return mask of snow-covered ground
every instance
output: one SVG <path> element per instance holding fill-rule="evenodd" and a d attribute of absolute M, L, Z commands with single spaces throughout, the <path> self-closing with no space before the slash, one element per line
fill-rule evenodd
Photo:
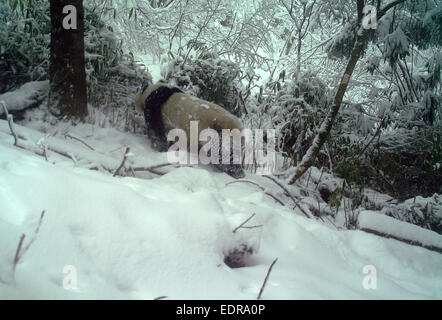
<path fill-rule="evenodd" d="M 339 230 L 329 223 L 307 218 L 297 209 L 282 206 L 251 183 L 228 183 L 234 180 L 225 174 L 214 172 L 207 168 L 168 168 L 169 173 L 159 176 L 144 172 L 128 173 L 126 177 L 114 177 L 99 165 L 104 163 L 108 169 L 116 169 L 122 160 L 125 148 L 130 145 L 132 155 L 125 167 L 149 166 L 166 162 L 166 155 L 152 152 L 145 137 L 90 125 L 52 127 L 42 123 L 26 123 L 27 128 L 15 124 L 16 133 L 27 139 L 18 143 L 36 149 L 48 146 L 47 159 L 34 153 L 15 147 L 6 121 L 0 119 L 0 299 L 152 299 L 162 295 L 172 299 L 256 299 L 269 267 L 274 259 L 278 258 L 263 294 L 262 299 L 442 299 L 442 254 L 359 231 Z M 257 252 L 248 259 L 246 267 L 231 269 L 223 263 L 224 256 L 244 243 Z M 277 187 L 268 179 L 250 174 L 246 177 L 280 196 Z M 22 233 L 26 235 L 22 245 L 21 256 L 14 271 L 14 259 Z M 263 225 L 257 228 L 233 230 L 254 213 L 256 214 L 246 226 Z M 54 153 L 64 148 L 69 150 L 74 160 Z M 43 209 L 45 213 L 37 234 L 33 240 Z M 92 149 L 69 136 L 84 139 Z M 98 170 L 87 170 L 95 165 Z M 293 187 L 293 193 L 301 191 Z"/>

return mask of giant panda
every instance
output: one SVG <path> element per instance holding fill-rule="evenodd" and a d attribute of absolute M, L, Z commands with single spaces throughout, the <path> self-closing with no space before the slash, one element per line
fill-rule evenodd
<path fill-rule="evenodd" d="M 141 90 L 135 95 L 135 105 L 137 110 L 144 113 L 147 129 L 147 133 L 155 150 L 162 152 L 167 151 L 168 146 L 167 133 L 173 129 L 181 129 L 185 131 L 188 137 L 190 137 L 190 121 L 198 121 L 198 138 L 201 131 L 208 128 L 213 129 L 220 133 L 222 129 L 227 129 L 231 130 L 238 129 L 240 133 L 243 128 L 241 121 L 235 116 L 217 104 L 212 103 L 187 94 L 175 87 L 171 87 L 166 83 L 161 81 L 155 84 L 149 83 L 143 86 Z M 213 166 L 235 178 L 243 178 L 245 174 L 240 164 L 213 164 Z"/>

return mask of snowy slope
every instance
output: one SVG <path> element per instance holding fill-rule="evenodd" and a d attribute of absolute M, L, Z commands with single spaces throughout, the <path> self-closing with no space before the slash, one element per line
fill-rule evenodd
<path fill-rule="evenodd" d="M 442 298 L 442 255 L 425 249 L 358 231 L 339 230 L 323 222 L 305 218 L 301 212 L 280 205 L 253 185 L 244 183 L 227 184 L 233 180 L 226 175 L 201 168 L 177 168 L 162 176 L 137 173 L 137 177 L 113 177 L 108 172 L 85 169 L 81 160 L 76 162 L 48 150 L 48 159 L 14 146 L 5 121 L 0 120 L 0 299 L 97 299 L 152 299 L 159 296 L 166 296 L 171 299 L 255 299 L 271 262 L 279 257 L 263 294 L 263 299 L 417 299 Z M 78 141 L 62 137 L 63 128 L 46 128 L 36 125 L 40 131 L 59 132 L 55 137 L 46 138 L 48 144 L 64 144 L 76 154 L 83 152 L 83 161 L 109 161 L 109 166 L 119 166 L 126 146 L 130 146 L 133 155 L 130 163 L 147 166 L 164 162 L 165 155 L 152 152 L 143 137 L 88 125 L 65 129 L 73 135 L 86 140 L 96 151 L 91 151 Z M 258 251 L 244 268 L 231 269 L 223 263 L 224 255 L 244 243 Z M 13 273 L 13 262 L 21 234 L 26 234 L 23 247 L 31 240 L 43 209 L 45 214 L 35 241 L 23 255 Z M 377 271 L 377 288 L 368 290 L 363 288 L 364 268 L 367 264 L 375 266 Z M 35 144 L 45 134 L 16 125 L 17 132 L 28 137 L 28 144 Z M 247 225 L 264 225 L 260 228 L 233 230 L 253 213 L 257 214 Z M 249 179 L 271 189 L 272 184 L 259 177 L 248 175 Z M 71 287 L 62 288 L 67 278 L 76 280 Z M 95 154 L 95 159 L 87 158 Z"/>

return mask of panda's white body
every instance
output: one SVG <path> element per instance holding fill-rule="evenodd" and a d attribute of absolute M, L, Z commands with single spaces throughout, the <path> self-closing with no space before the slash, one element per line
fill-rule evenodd
<path fill-rule="evenodd" d="M 188 137 L 190 137 L 190 121 L 198 121 L 198 137 L 202 130 L 209 128 L 216 130 L 227 129 L 232 130 L 237 129 L 241 132 L 243 128 L 241 121 L 236 117 L 220 106 L 216 104 L 182 93 L 173 93 L 170 97 L 162 106 L 161 112 L 162 116 L 162 122 L 167 133 L 170 130 L 179 128 L 186 132 Z M 139 92 L 134 100 L 138 111 L 143 112 L 145 102 L 150 93 L 162 86 L 167 86 L 163 83 L 157 83 L 146 88 L 144 92 Z"/>
<path fill-rule="evenodd" d="M 164 128 L 164 139 L 168 132 L 173 129 L 181 129 L 185 131 L 189 140 L 190 134 L 190 121 L 198 121 L 198 138 L 202 130 L 207 129 L 213 129 L 219 132 L 223 129 L 227 129 L 231 130 L 232 135 L 241 135 L 243 128 L 241 121 L 235 116 L 220 106 L 215 104 L 181 92 L 174 92 L 161 106 L 161 121 Z M 163 86 L 168 87 L 164 82 L 149 86 L 142 92 L 137 93 L 135 100 L 135 104 L 138 111 L 144 112 L 146 101 L 151 93 Z M 236 175 L 243 176 L 243 172 L 239 165 L 235 165 L 238 167 L 222 167 L 221 170 L 225 171 L 232 176 Z M 239 173 L 233 173 L 234 171 Z"/>

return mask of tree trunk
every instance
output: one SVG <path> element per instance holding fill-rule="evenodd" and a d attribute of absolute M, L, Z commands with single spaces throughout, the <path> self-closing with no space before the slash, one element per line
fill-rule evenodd
<path fill-rule="evenodd" d="M 49 110 L 53 113 L 60 117 L 65 117 L 83 119 L 87 114 L 87 98 L 84 43 L 84 10 L 82 0 L 50 0 L 51 30 L 50 61 L 50 79 L 51 85 L 49 103 Z M 63 9 L 67 6 L 76 10 L 63 13 Z M 62 25 L 65 19 L 65 26 Z M 66 29 L 66 22 L 68 26 Z"/>

